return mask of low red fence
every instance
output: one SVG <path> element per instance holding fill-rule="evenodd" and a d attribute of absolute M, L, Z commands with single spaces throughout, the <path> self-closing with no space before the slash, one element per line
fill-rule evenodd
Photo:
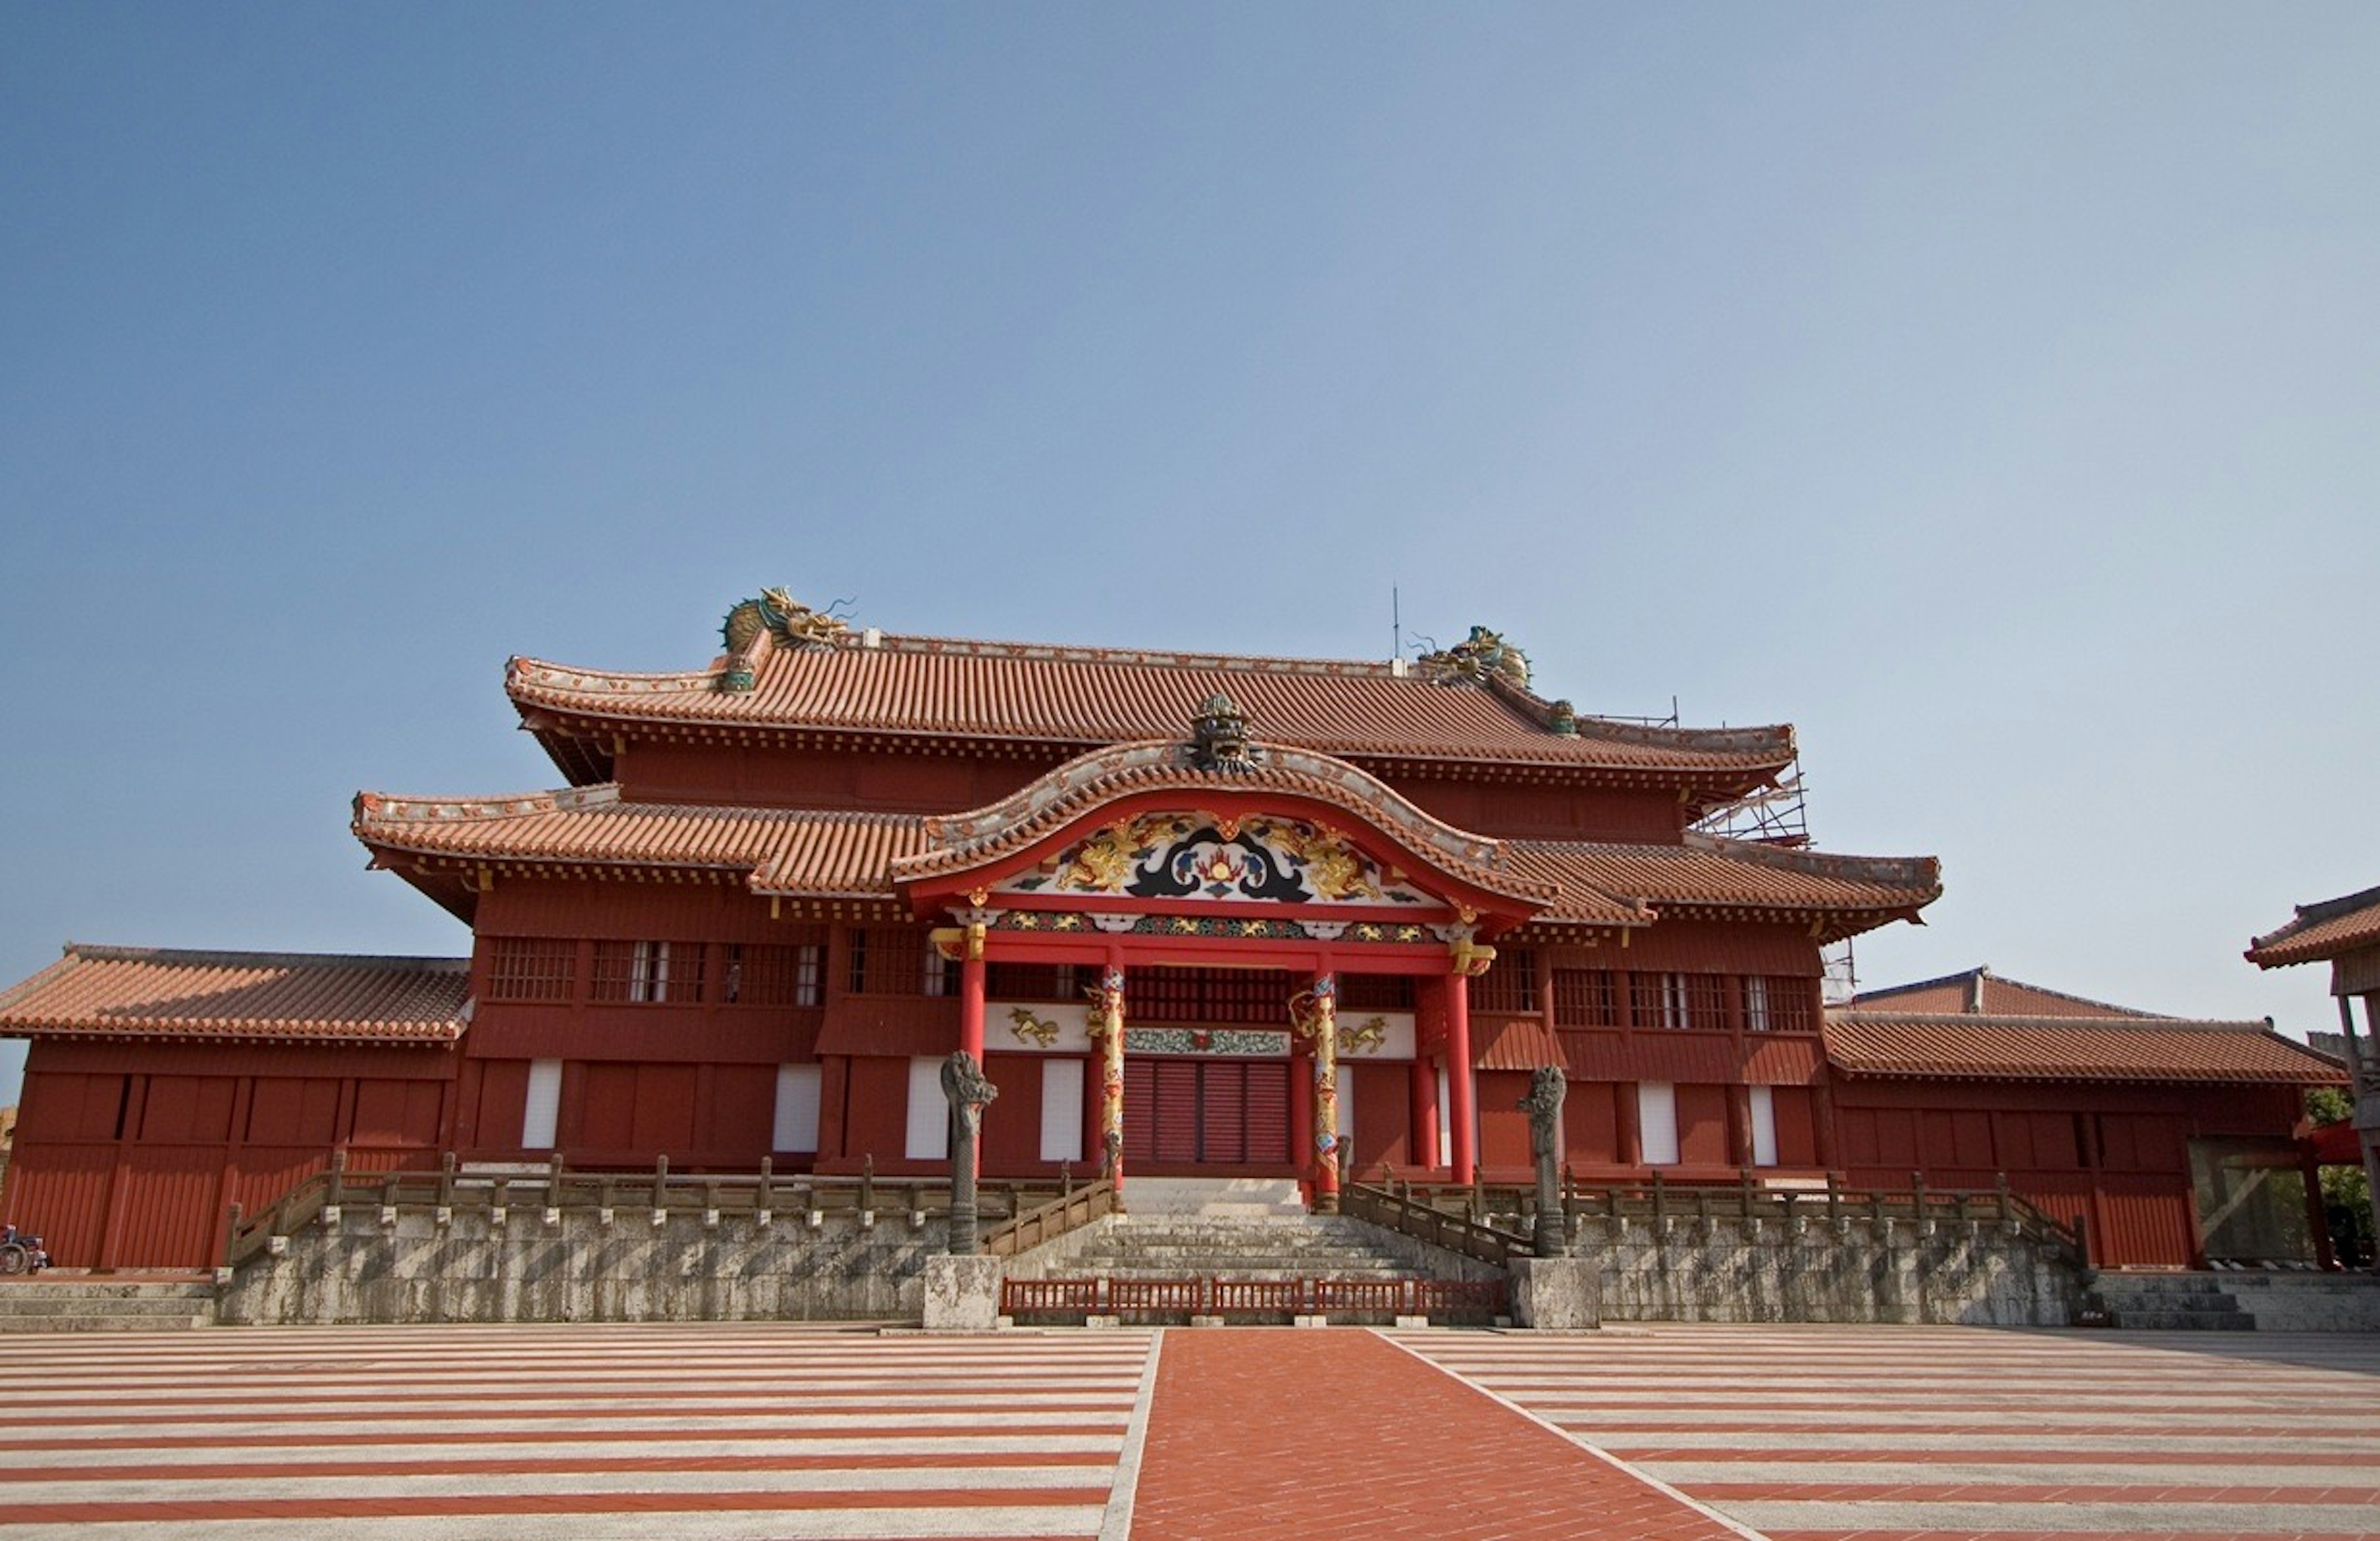
<path fill-rule="evenodd" d="M 1143 1324 L 1209 1317 L 1231 1320 L 1265 1320 L 1301 1316 L 1388 1320 L 1399 1317 L 1427 1317 L 1435 1321 L 1490 1321 L 1507 1311 L 1506 1281 L 1500 1280 L 1298 1278 L 1282 1280 L 1245 1280 L 1201 1275 L 1164 1278 L 1009 1279 L 1002 1283 L 1001 1313 L 1014 1317 L 1080 1319 L 1099 1315 Z"/>

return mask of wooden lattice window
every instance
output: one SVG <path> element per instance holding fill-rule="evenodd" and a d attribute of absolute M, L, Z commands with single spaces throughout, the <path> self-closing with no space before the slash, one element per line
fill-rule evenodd
<path fill-rule="evenodd" d="M 1621 1000 L 1617 978 L 1609 970 L 1556 969 L 1553 977 L 1555 1023 L 1560 1026 L 1610 1026 L 1619 1025 Z"/>
<path fill-rule="evenodd" d="M 1536 1011 L 1534 952 L 1528 949 L 1508 949 L 1501 951 L 1486 974 L 1472 981 L 1469 987 L 1469 1004 L 1472 1011 L 1508 1013 L 1525 1013 Z"/>
<path fill-rule="evenodd" d="M 526 938 L 498 937 L 491 940 L 487 995 L 492 1001 L 562 1002 L 569 999 L 577 953 L 577 940 L 565 938 Z"/>
<path fill-rule="evenodd" d="M 995 1000 L 1075 1002 L 1083 999 L 1083 974 L 1075 965 L 1051 965 L 993 961 L 986 965 L 987 995 Z"/>
<path fill-rule="evenodd" d="M 757 1006 L 816 1006 L 821 1002 L 825 941 L 821 931 L 811 940 L 793 942 L 759 944 L 729 944 L 726 953 L 722 997 L 729 1003 Z"/>
<path fill-rule="evenodd" d="M 1768 1007 L 1768 1023 L 1765 1032 L 1818 1032 L 1818 980 L 1781 980 L 1769 977 L 1767 980 L 1744 980 L 1744 985 L 1758 985 Z"/>
<path fill-rule="evenodd" d="M 1404 1011 L 1414 1009 L 1415 991 L 1413 977 L 1402 975 L 1356 974 L 1342 976 L 1340 981 L 1340 1006 L 1347 1011 Z"/>
<path fill-rule="evenodd" d="M 1138 1022 L 1205 1025 L 1286 1025 L 1288 1001 L 1300 987 L 1285 971 L 1153 967 L 1131 972 L 1126 986 L 1126 1012 Z"/>
<path fill-rule="evenodd" d="M 954 966 L 940 971 L 928 960 L 940 958 L 929 945 L 925 930 L 917 928 L 868 927 L 850 930 L 846 987 L 852 994 L 897 995 L 914 996 L 946 991 L 929 989 L 934 973 L 955 976 Z"/>
<path fill-rule="evenodd" d="M 1633 1012 L 1635 1025 L 1678 1029 L 1718 1029 L 1726 1026 L 1723 976 L 1668 972 L 1634 974 L 1632 977 Z"/>
<path fill-rule="evenodd" d="M 705 947 L 702 942 L 666 940 L 596 942 L 591 996 L 596 1001 L 638 1003 L 698 1003 L 703 998 Z"/>

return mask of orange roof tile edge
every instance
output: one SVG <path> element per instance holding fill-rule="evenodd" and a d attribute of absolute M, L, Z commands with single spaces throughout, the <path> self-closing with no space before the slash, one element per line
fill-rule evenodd
<path fill-rule="evenodd" d="M 2015 1081 L 2106 1081 L 2148 1084 L 2344 1085 L 2344 1071 L 2337 1062 L 2274 1032 L 2269 1023 L 2132 1017 L 1996 1016 L 1964 1013 L 1864 1013 L 1830 1012 L 1821 1025 L 1828 1063 L 1847 1075 Z"/>
<path fill-rule="evenodd" d="M 539 863 L 694 868 L 746 871 L 755 892 L 793 896 L 818 894 L 895 898 L 896 863 L 930 857 L 929 816 L 852 810 L 742 809 L 710 805 L 625 804 L 613 783 L 592 787 L 478 798 L 426 798 L 366 793 L 357 798 L 356 835 L 373 849 L 423 855 Z M 1451 870 L 1500 891 L 1516 890 L 1549 905 L 1542 920 L 1554 924 L 1640 926 L 1651 922 L 1662 905 L 1900 917 L 1912 914 L 1940 892 L 1934 858 L 1872 857 L 1792 851 L 1701 836 L 1685 845 L 1489 840 L 1446 827 L 1450 838 L 1505 856 L 1493 866 L 1448 858 Z M 573 832 L 582 819 L 650 824 L 650 840 L 589 844 L 593 826 Z M 1032 818 L 1075 816 L 1068 787 Z M 1718 863 L 1738 880 L 1724 888 L 1692 880 Z M 1597 863 L 1625 868 L 1622 878 L 1594 874 Z M 991 809 L 942 819 L 986 818 Z"/>
<path fill-rule="evenodd" d="M 871 655 L 880 657 L 1094 666 L 1119 669 L 1346 680 L 1409 686 L 1418 694 L 1463 688 L 1500 703 L 1513 720 L 1507 725 L 1535 741 L 1464 746 L 1461 758 L 1593 766 L 1596 745 L 1648 750 L 1660 758 L 1612 766 L 1621 770 L 1657 767 L 1739 771 L 1782 769 L 1794 754 L 1792 729 L 1783 724 L 1736 728 L 1674 728 L 1574 714 L 1569 733 L 1552 727 L 1557 704 L 1500 676 L 1488 684 L 1446 684 L 1383 662 L 1015 643 L 872 633 L 873 641 L 845 633 L 831 640 L 762 651 L 763 665 L 781 656 Z M 952 733 L 1059 743 L 1098 742 L 1106 734 L 983 722 L 897 722 L 888 719 L 830 723 L 771 717 L 763 703 L 766 691 L 723 696 L 717 687 L 726 661 L 723 656 L 705 670 L 643 673 L 586 669 L 518 655 L 507 661 L 505 689 L 517 706 L 663 721 L 710 722 L 728 715 L 756 726 L 929 734 Z M 1439 758 L 1446 746 L 1427 740 L 1401 741 L 1392 736 L 1363 742 L 1318 732 L 1300 735 L 1321 746 L 1402 757 Z"/>
<path fill-rule="evenodd" d="M 2254 938 L 2243 956 L 2264 969 L 2334 958 L 2346 953 L 2380 946 L 2380 887 L 2337 898 L 2297 906 L 2291 920 L 2275 931 Z"/>
<path fill-rule="evenodd" d="M 230 1039 L 391 1044 L 452 1044 L 468 1026 L 468 959 L 148 949 L 68 943 L 60 960 L 0 995 L 0 1036 Z"/>

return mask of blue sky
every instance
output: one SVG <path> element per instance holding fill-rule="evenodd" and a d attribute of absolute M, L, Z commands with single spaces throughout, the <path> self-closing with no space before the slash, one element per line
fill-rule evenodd
<path fill-rule="evenodd" d="M 2380 11 L 2366 6 L 18 6 L 0 19 L 0 977 L 30 975 L 65 942 L 455 953 L 461 928 L 364 857 L 345 829 L 354 790 L 477 794 L 553 783 L 500 694 L 508 654 L 642 670 L 700 666 L 729 603 L 770 582 L 890 629 L 1090 643 L 1385 656 L 1396 589 L 1410 638 L 1493 624 L 1532 652 L 1541 687 L 1595 711 L 1797 723 L 1823 847 L 1943 857 L 1948 892 L 1928 919 L 1863 941 L 1862 977 L 1879 985 L 1989 963 L 2004 974 L 2157 1011 L 2332 1025 L 2319 968 L 2260 977 L 2238 953 L 2298 903 L 2380 882 L 2367 794 L 2380 749 L 2371 676 L 2380 484 Z"/>

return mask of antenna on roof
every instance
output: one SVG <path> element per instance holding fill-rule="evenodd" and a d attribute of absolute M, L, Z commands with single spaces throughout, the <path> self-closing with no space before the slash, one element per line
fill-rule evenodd
<path fill-rule="evenodd" d="M 1402 657 L 1402 641 L 1400 589 L 1392 584 L 1392 645 L 1391 659 Z"/>

